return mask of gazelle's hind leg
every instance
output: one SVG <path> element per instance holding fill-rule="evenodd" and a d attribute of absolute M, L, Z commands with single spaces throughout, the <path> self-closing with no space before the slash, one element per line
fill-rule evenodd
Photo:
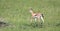
<path fill-rule="evenodd" d="M 41 19 L 44 24 L 44 20 L 42 16 L 41 15 Z"/>
<path fill-rule="evenodd" d="M 38 26 L 39 27 L 41 27 L 42 29 L 44 22 L 44 20 L 42 16 L 40 17 L 38 23 L 39 21 Z"/>

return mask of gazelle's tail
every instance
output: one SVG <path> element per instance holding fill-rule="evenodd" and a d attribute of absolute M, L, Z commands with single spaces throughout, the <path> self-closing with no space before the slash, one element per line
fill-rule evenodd
<path fill-rule="evenodd" d="M 44 15 L 42 13 L 41 19 L 43 22 L 44 24 Z"/>

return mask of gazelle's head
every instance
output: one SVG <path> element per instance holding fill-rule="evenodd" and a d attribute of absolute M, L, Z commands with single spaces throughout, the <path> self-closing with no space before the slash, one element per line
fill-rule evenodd
<path fill-rule="evenodd" d="M 33 9 L 31 7 L 29 10 L 30 13 L 33 13 Z"/>

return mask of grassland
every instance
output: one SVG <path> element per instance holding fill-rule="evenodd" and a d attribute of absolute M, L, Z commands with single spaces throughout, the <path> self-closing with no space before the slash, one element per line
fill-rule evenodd
<path fill-rule="evenodd" d="M 0 31 L 60 31 L 60 13 L 59 15 L 60 11 L 60 0 L 0 0 L 0 17 L 2 17 L 6 20 L 4 21 L 12 24 L 16 26 L 14 27 L 6 27 L 0 28 Z M 29 10 L 29 7 L 32 7 L 35 12 L 40 12 L 44 14 L 44 21 L 45 19 L 44 27 L 42 28 L 35 27 L 35 28 L 31 26 L 29 26 L 30 22 L 29 23 L 31 15 L 28 10 Z"/>

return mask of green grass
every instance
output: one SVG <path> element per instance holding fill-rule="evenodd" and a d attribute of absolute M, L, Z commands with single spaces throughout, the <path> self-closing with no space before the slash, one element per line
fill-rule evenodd
<path fill-rule="evenodd" d="M 14 27 L 6 27 L 0 28 L 0 31 L 60 31 L 60 25 L 58 26 L 55 25 L 60 24 L 60 13 L 59 15 L 60 11 L 60 0 L 0 0 L 0 17 L 3 17 L 5 20 L 6 21 L 9 23 L 13 23 L 12 24 L 16 26 Z M 30 21 L 31 14 L 30 14 L 28 10 L 29 10 L 30 7 L 32 7 L 35 12 L 39 12 L 43 13 L 45 17 L 44 16 L 45 24 L 44 22 L 44 27 L 42 28 L 35 27 L 35 28 L 29 25 L 30 24 L 29 20 Z"/>

